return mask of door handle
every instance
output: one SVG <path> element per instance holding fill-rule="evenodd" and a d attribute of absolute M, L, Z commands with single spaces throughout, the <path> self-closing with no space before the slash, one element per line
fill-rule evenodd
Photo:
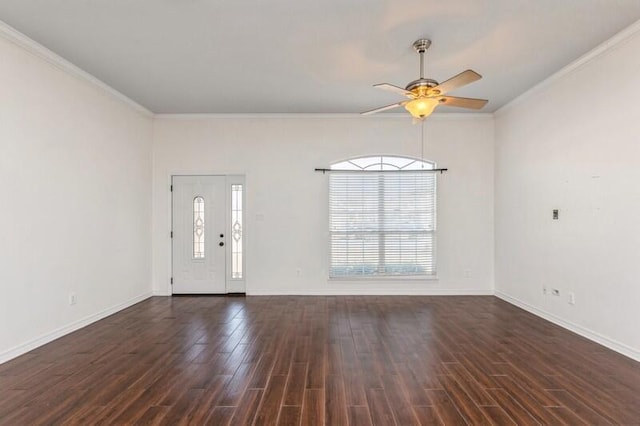
<path fill-rule="evenodd" d="M 220 246 L 222 246 L 220 247 L 224 246 L 224 242 L 220 242 L 219 245 Z"/>

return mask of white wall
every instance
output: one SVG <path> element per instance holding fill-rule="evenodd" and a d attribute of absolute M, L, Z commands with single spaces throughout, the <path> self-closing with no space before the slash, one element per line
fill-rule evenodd
<path fill-rule="evenodd" d="M 313 171 L 317 167 L 325 167 L 338 160 L 372 154 L 392 154 L 420 157 L 420 126 L 414 126 L 407 117 L 339 117 L 290 115 L 285 117 L 156 117 L 154 125 L 153 220 L 153 283 L 156 294 L 169 294 L 170 260 L 170 202 L 169 183 L 171 174 L 246 174 L 247 196 L 247 294 L 493 294 L 493 187 L 493 117 L 478 115 L 431 116 L 426 125 L 425 157 L 451 170 L 438 178 L 438 281 L 328 281 L 328 176 Z M 465 278 L 465 270 L 470 270 L 470 276 Z"/>
<path fill-rule="evenodd" d="M 36 46 L 32 52 L 0 36 L 0 179 L 3 188 L 0 215 L 0 362 L 6 360 L 150 294 L 150 255 L 152 118 L 113 96 L 87 79 L 61 69 L 67 66 L 62 59 L 54 67 L 54 55 Z M 67 299 L 70 292 L 76 292 L 77 304 L 70 306 Z M 28 45 L 29 41 L 16 34 L 18 43 Z"/>
<path fill-rule="evenodd" d="M 247 294 L 491 294 L 494 290 L 501 297 L 640 360 L 639 310 L 640 200 L 639 136 L 640 132 L 640 40 L 638 24 L 498 112 L 495 119 L 489 115 L 433 115 L 427 122 L 426 158 L 451 171 L 438 179 L 438 280 L 328 281 L 327 176 L 312 171 L 341 159 L 374 154 L 420 156 L 420 126 L 412 126 L 406 117 L 302 116 L 235 117 L 231 116 L 173 117 L 152 115 L 61 59 L 0 24 L 0 150 L 0 177 L 3 183 L 0 248 L 0 362 L 149 296 L 152 282 L 155 294 L 170 294 L 169 181 L 171 174 L 244 174 L 247 178 Z M 560 296 L 543 295 L 542 286 L 560 289 Z M 550 220 L 553 208 L 560 209 L 560 221 Z M 71 291 L 78 297 L 75 306 L 67 303 Z M 575 294 L 576 305 L 567 304 L 569 293 Z"/>
<path fill-rule="evenodd" d="M 640 360 L 640 102 L 640 37 L 636 25 L 580 61 L 496 114 L 496 290 L 498 295 Z M 542 286 L 560 289 L 560 296 L 543 295 Z M 559 221 L 552 220 L 552 210 L 558 208 L 560 213 Z M 575 293 L 575 306 L 568 303 L 569 292 Z"/>

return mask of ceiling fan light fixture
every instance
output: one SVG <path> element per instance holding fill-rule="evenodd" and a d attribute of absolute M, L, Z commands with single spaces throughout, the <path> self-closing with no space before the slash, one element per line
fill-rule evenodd
<path fill-rule="evenodd" d="M 484 107 L 489 100 L 483 99 L 465 98 L 446 95 L 448 92 L 481 79 L 481 75 L 472 70 L 468 69 L 440 83 L 433 79 L 424 77 L 424 54 L 431 44 L 429 39 L 419 39 L 412 45 L 420 57 L 420 75 L 418 79 L 410 82 L 405 88 L 387 83 L 374 84 L 374 87 L 405 96 L 408 100 L 403 101 L 366 111 L 360 114 L 369 115 L 403 106 L 410 114 L 414 118 L 414 122 L 422 121 L 432 113 L 437 105 L 441 103 L 448 106 L 478 110 Z"/>
<path fill-rule="evenodd" d="M 432 98 L 418 98 L 409 102 L 405 105 L 405 109 L 415 118 L 419 119 L 423 119 L 430 115 L 434 111 L 435 107 L 439 104 L 439 100 Z"/>

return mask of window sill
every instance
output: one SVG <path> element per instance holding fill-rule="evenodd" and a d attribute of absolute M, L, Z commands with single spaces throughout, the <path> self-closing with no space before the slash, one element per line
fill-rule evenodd
<path fill-rule="evenodd" d="M 346 281 L 351 282 L 355 282 L 362 281 L 360 282 L 375 281 L 423 281 L 434 282 L 439 280 L 438 275 L 432 276 L 414 276 L 381 276 L 359 277 L 328 277 L 326 281 L 333 282 L 342 282 Z"/>

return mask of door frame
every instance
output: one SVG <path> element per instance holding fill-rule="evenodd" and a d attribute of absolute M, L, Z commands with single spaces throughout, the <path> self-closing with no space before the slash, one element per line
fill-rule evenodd
<path fill-rule="evenodd" d="M 225 246 L 225 284 L 226 294 L 233 293 L 246 293 L 247 249 L 247 242 L 246 181 L 246 177 L 244 174 L 230 173 L 210 173 L 212 172 L 196 173 L 191 172 L 179 173 L 172 173 L 168 176 L 169 184 L 169 198 L 168 202 L 169 216 L 169 222 L 168 226 L 169 230 L 168 246 L 169 254 L 168 270 L 170 279 L 169 286 L 169 295 L 173 295 L 173 233 L 173 176 L 210 176 L 225 177 L 225 225 L 226 229 L 225 234 L 231 236 L 231 184 L 243 184 L 242 199 L 242 216 L 243 220 L 242 239 L 243 246 L 242 259 L 242 268 L 243 274 L 242 279 L 235 279 L 231 278 L 231 244 L 229 239 Z"/>

